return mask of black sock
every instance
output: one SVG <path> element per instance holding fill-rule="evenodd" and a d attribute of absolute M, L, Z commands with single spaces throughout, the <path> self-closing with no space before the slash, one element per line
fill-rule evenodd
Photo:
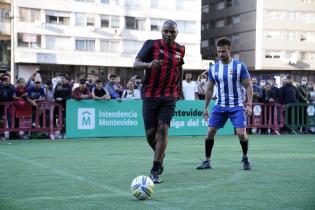
<path fill-rule="evenodd" d="M 207 139 L 209 138 L 205 139 L 205 152 L 206 158 L 209 158 L 210 160 L 212 150 L 214 143 L 214 139 Z"/>
<path fill-rule="evenodd" d="M 159 167 L 161 166 L 161 162 L 157 161 L 154 161 L 153 164 L 152 171 L 158 171 Z"/>
<path fill-rule="evenodd" d="M 243 153 L 243 157 L 246 157 L 247 156 L 248 148 L 248 139 L 245 141 L 240 141 L 240 142 L 242 149 Z"/>

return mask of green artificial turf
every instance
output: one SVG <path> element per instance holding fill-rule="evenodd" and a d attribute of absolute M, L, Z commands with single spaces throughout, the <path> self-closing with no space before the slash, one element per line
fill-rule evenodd
<path fill-rule="evenodd" d="M 250 143 L 249 156 L 253 165 L 253 170 L 249 171 L 242 170 L 241 159 L 241 148 L 236 136 L 217 136 L 212 155 L 212 169 L 201 171 L 195 169 L 204 156 L 204 137 L 170 137 L 165 162 L 165 170 L 162 176 L 163 183 L 155 186 L 153 197 L 149 200 L 141 201 L 136 200 L 132 195 L 129 188 L 133 178 L 139 175 L 148 175 L 152 164 L 153 154 L 143 137 L 133 138 L 75 139 L 58 140 L 54 141 L 48 140 L 4 141 L 0 142 L 0 210 L 19 209 L 41 210 L 46 209 L 127 209 L 187 209 L 191 210 L 208 209 L 225 209 L 232 210 L 247 209 L 262 210 L 299 209 L 311 210 L 315 209 L 315 135 L 288 135 L 286 136 L 250 136 Z"/>

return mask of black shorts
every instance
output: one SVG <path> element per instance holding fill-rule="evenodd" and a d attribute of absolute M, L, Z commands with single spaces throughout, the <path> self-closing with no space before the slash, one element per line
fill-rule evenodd
<path fill-rule="evenodd" d="M 176 105 L 176 99 L 172 97 L 167 97 L 165 98 L 157 98 L 143 99 L 142 113 L 143 115 L 144 125 L 145 129 L 157 128 L 158 122 L 159 121 L 163 121 L 161 122 L 168 124 L 170 127 L 170 123 L 174 113 Z"/>

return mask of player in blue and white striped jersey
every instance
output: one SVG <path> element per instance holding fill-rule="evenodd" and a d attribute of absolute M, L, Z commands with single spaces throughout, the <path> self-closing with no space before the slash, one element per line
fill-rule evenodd
<path fill-rule="evenodd" d="M 242 148 L 243 154 L 242 159 L 244 170 L 251 170 L 251 165 L 247 156 L 248 148 L 248 137 L 246 131 L 246 116 L 252 114 L 252 105 L 253 89 L 249 73 L 244 63 L 234 59 L 231 56 L 231 43 L 228 39 L 224 38 L 217 41 L 217 51 L 220 61 L 210 67 L 208 74 L 208 80 L 204 111 L 204 116 L 205 120 L 208 120 L 208 134 L 205 140 L 205 154 L 206 158 L 197 169 L 206 169 L 211 168 L 210 162 L 211 160 L 211 154 L 214 142 L 214 138 L 218 129 L 223 127 L 228 119 L 230 119 L 236 131 Z M 215 84 L 218 87 L 216 104 L 211 113 L 209 119 L 208 108 Z M 246 99 L 248 103 L 244 104 L 245 98 L 245 90 L 247 94 Z"/>

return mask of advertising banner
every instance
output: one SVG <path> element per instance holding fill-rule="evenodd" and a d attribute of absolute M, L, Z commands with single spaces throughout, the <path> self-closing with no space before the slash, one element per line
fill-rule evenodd
<path fill-rule="evenodd" d="M 122 101 L 112 100 L 108 101 L 92 100 L 83 100 L 79 101 L 71 100 L 67 100 L 66 121 L 66 134 L 68 138 L 89 137 L 109 137 L 132 136 L 145 136 L 142 115 L 142 100 L 130 100 Z M 204 101 L 185 101 L 181 100 L 176 102 L 176 109 L 171 124 L 169 132 L 170 137 L 171 136 L 207 135 L 207 123 L 203 118 L 203 113 Z M 220 129 L 218 134 L 233 134 L 233 128 L 230 122 L 227 122 L 226 126 L 222 129 Z M 209 112 L 215 103 L 212 101 Z"/>

